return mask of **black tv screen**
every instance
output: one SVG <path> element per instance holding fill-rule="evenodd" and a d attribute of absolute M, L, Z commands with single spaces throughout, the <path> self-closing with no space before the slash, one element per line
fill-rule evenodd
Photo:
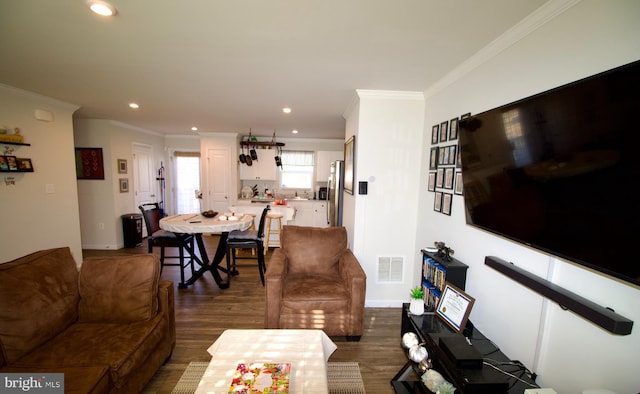
<path fill-rule="evenodd" d="M 636 285 L 640 285 L 640 195 L 636 190 L 640 176 L 640 61 L 639 61 L 460 120 L 459 140 L 467 223 Z"/>

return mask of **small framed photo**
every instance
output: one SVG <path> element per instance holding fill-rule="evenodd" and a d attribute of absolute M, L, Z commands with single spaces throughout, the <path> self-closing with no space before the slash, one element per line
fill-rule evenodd
<path fill-rule="evenodd" d="M 428 177 L 428 191 L 435 191 L 436 176 L 436 172 L 429 172 Z"/>
<path fill-rule="evenodd" d="M 433 170 L 437 168 L 438 164 L 438 147 L 432 147 L 430 151 L 430 162 L 429 169 Z"/>
<path fill-rule="evenodd" d="M 463 193 L 463 185 L 462 172 L 458 171 L 455 175 L 455 184 L 454 193 L 458 195 L 462 195 Z"/>
<path fill-rule="evenodd" d="M 469 118 L 470 116 L 471 118 L 471 114 L 470 112 L 465 114 L 464 114 L 460 116 L 460 120 Z"/>
<path fill-rule="evenodd" d="M 439 212 L 441 212 L 442 196 L 443 193 L 441 192 L 435 192 L 434 199 L 434 211 Z"/>
<path fill-rule="evenodd" d="M 445 282 L 445 287 L 438 302 L 435 313 L 439 318 L 456 332 L 461 333 L 464 329 L 474 303 L 475 299 L 463 291 L 449 283 Z"/>
<path fill-rule="evenodd" d="M 10 171 L 18 171 L 18 169 L 17 158 L 14 156 L 4 156 L 6 160 L 9 172 Z"/>
<path fill-rule="evenodd" d="M 119 185 L 120 193 L 125 193 L 129 191 L 129 187 L 128 178 L 120 178 L 119 181 Z"/>
<path fill-rule="evenodd" d="M 0 156 L 0 171 L 9 171 L 9 168 L 7 160 L 5 156 Z"/>
<path fill-rule="evenodd" d="M 442 188 L 444 184 L 444 168 L 439 168 L 438 170 L 437 168 L 436 183 L 436 187 L 438 188 Z"/>
<path fill-rule="evenodd" d="M 452 167 L 448 167 L 450 168 L 445 168 L 444 175 L 444 186 L 442 186 L 446 189 L 453 189 L 454 185 L 454 168 Z"/>
<path fill-rule="evenodd" d="M 33 172 L 33 166 L 30 158 L 17 158 L 16 161 L 17 161 L 18 171 L 25 172 Z"/>
<path fill-rule="evenodd" d="M 450 120 L 449 133 L 449 138 L 448 138 L 450 141 L 455 140 L 458 138 L 458 118 L 455 118 Z"/>
<path fill-rule="evenodd" d="M 441 159 L 439 164 L 444 165 L 448 165 L 449 163 L 449 151 L 448 147 L 439 147 L 440 151 L 439 156 Z"/>
<path fill-rule="evenodd" d="M 454 196 L 450 193 L 443 193 L 442 200 L 442 213 L 447 215 L 451 215 L 452 200 L 452 196 Z"/>
<path fill-rule="evenodd" d="M 460 146 L 457 146 L 456 159 L 456 163 L 455 161 L 456 168 L 462 168 L 461 151 Z"/>
<path fill-rule="evenodd" d="M 431 143 L 433 144 L 437 144 L 439 141 L 439 127 L 441 127 L 437 124 L 432 127 L 432 136 Z"/>
<path fill-rule="evenodd" d="M 457 146 L 455 145 L 451 145 L 449 146 L 448 147 L 448 156 L 449 160 L 448 164 L 456 164 L 456 156 Z"/>
<path fill-rule="evenodd" d="M 439 141 L 442 142 L 446 142 L 448 137 L 448 128 L 449 122 L 447 121 L 440 123 L 440 134 Z"/>
<path fill-rule="evenodd" d="M 121 174 L 127 174 L 127 160 L 125 159 L 118 159 L 117 161 L 118 169 L 118 173 Z"/>

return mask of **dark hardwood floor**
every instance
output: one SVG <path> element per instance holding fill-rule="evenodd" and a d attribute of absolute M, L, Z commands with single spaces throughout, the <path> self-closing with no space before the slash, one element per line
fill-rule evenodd
<path fill-rule="evenodd" d="M 170 393 L 190 361 L 210 361 L 207 349 L 225 329 L 263 329 L 264 303 L 264 288 L 261 284 L 257 267 L 238 267 L 240 275 L 234 276 L 228 289 L 220 290 L 209 272 L 186 289 L 178 289 L 179 275 L 179 267 L 165 267 L 161 278 L 174 281 L 175 286 L 175 299 L 177 343 L 171 358 L 155 375 L 145 389 L 145 393 Z M 329 362 L 358 362 L 367 394 L 386 394 L 394 392 L 390 384 L 390 380 L 406 362 L 406 357 L 400 345 L 400 330 L 401 308 L 366 308 L 365 332 L 360 342 L 349 342 L 342 338 L 332 338 L 338 348 L 330 357 Z M 146 253 L 148 248 L 145 239 L 142 246 L 111 251 L 97 250 L 83 250 L 84 257 L 106 255 Z M 211 256 L 218 242 L 218 236 L 204 236 L 208 251 Z M 270 253 L 266 260 L 268 265 Z"/>

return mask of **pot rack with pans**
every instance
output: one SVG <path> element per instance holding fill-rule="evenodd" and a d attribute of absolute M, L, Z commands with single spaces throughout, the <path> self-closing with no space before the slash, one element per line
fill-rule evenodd
<path fill-rule="evenodd" d="M 275 130 L 271 141 L 257 141 L 256 137 L 252 137 L 251 130 L 248 137 L 242 137 L 240 144 L 241 152 L 239 156 L 239 161 L 250 166 L 258 159 L 255 148 L 271 149 L 273 147 L 277 148 L 277 153 L 275 157 L 276 166 L 282 167 L 281 158 L 282 152 L 282 148 L 286 144 L 276 141 Z M 245 149 L 249 149 L 249 154 L 245 154 Z"/>

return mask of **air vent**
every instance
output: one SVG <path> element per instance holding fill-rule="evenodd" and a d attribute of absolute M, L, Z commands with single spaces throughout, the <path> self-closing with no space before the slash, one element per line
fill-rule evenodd
<path fill-rule="evenodd" d="M 378 282 L 388 282 L 399 283 L 403 282 L 403 271 L 404 257 L 378 257 Z"/>

